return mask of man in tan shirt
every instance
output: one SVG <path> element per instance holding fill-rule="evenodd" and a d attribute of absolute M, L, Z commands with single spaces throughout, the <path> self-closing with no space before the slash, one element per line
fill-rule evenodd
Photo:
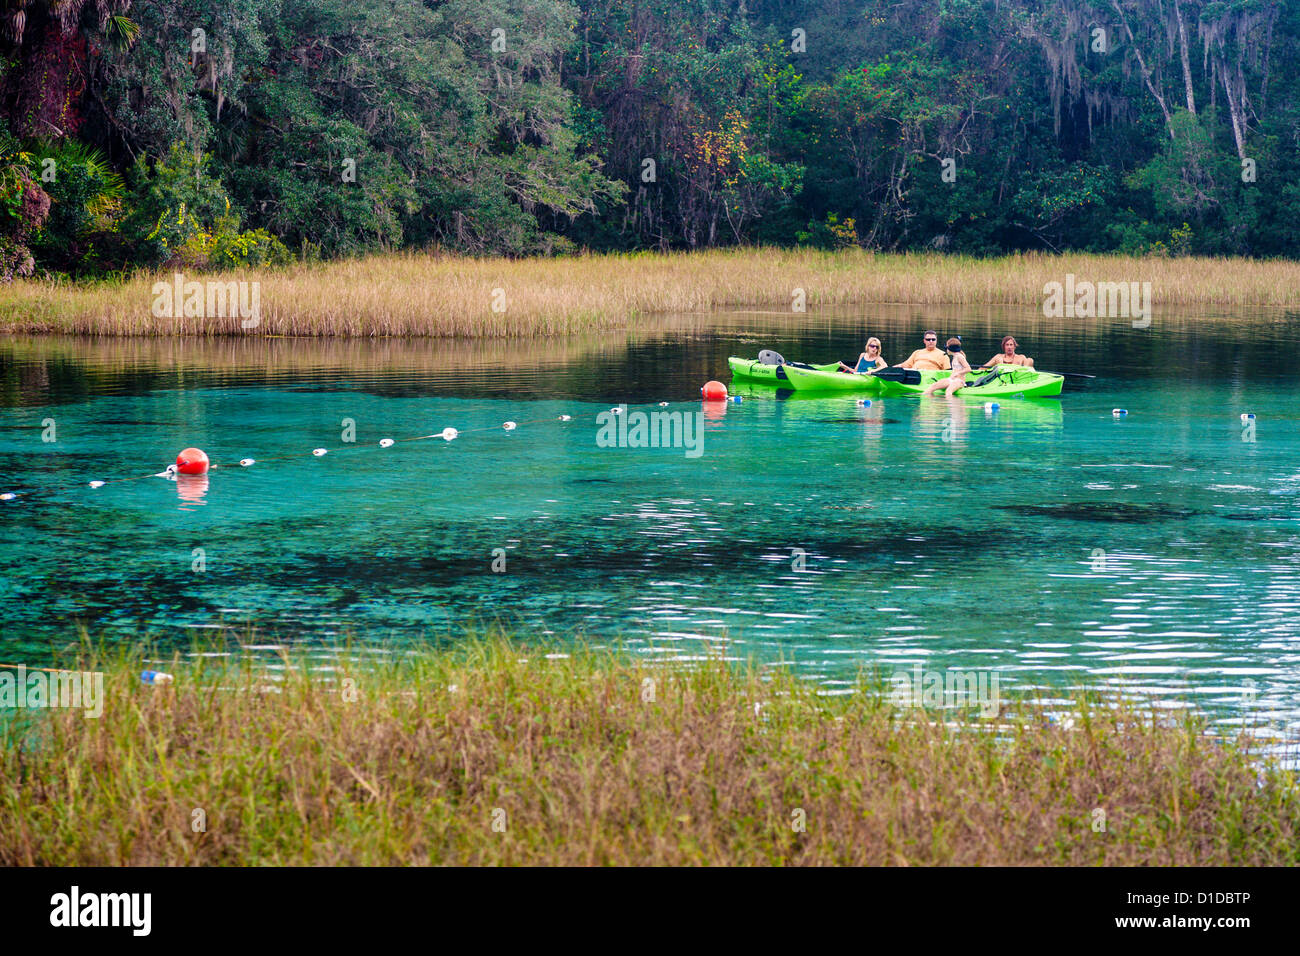
<path fill-rule="evenodd" d="M 951 368 L 948 355 L 937 347 L 937 331 L 929 330 L 924 333 L 923 339 L 925 348 L 914 351 L 900 366 L 904 368 L 922 370 L 946 370 Z"/>

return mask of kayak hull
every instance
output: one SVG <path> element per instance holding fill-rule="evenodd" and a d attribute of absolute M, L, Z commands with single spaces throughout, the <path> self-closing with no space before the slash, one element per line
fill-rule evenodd
<path fill-rule="evenodd" d="M 875 392 L 879 383 L 871 376 L 838 371 L 838 363 L 828 368 L 820 368 L 806 369 L 788 366 L 782 369 L 787 387 L 800 391 L 838 391 Z"/>
<path fill-rule="evenodd" d="M 733 378 L 752 382 L 791 387 L 783 376 L 779 375 L 777 370 L 791 367 L 789 366 L 766 365 L 754 360 L 736 357 L 730 357 L 728 362 Z M 839 362 L 810 366 L 811 369 L 821 372 L 832 372 L 838 368 Z"/>
<path fill-rule="evenodd" d="M 882 395 L 887 394 L 884 390 L 888 382 L 874 375 L 857 374 L 834 371 L 813 371 L 786 367 L 786 374 L 790 388 L 802 391 L 877 393 Z M 927 370 L 916 373 L 920 376 L 922 389 L 937 378 L 948 376 L 946 371 Z"/>
<path fill-rule="evenodd" d="M 1015 397 L 1038 398 L 1059 396 L 1062 390 L 1063 376 L 1020 366 L 998 366 L 996 370 L 1003 374 L 985 385 L 964 387 L 957 392 L 955 397 L 978 400 Z M 924 380 L 919 384 L 883 381 L 879 382 L 879 393 L 883 396 L 920 396 L 936 378 L 946 377 L 948 373 L 932 373 L 933 377 Z M 968 373 L 967 379 L 973 381 L 986 373 Z"/>

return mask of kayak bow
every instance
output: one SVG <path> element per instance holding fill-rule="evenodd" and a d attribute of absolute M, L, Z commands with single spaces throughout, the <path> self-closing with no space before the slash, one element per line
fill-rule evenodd
<path fill-rule="evenodd" d="M 818 371 L 832 372 L 839 368 L 839 362 L 824 365 L 806 366 L 801 364 L 791 365 L 777 365 L 765 364 L 755 360 L 733 357 L 727 360 L 734 378 L 755 382 L 789 387 L 783 373 L 778 373 L 778 369 L 805 368 Z"/>

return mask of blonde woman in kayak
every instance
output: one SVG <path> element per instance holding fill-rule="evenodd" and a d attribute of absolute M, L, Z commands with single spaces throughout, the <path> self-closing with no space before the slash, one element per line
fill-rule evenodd
<path fill-rule="evenodd" d="M 1008 335 L 1002 339 L 1001 346 L 1003 351 L 986 362 L 983 367 L 988 368 L 1001 364 L 1024 366 L 1030 368 L 1034 368 L 1034 360 L 1027 356 L 1016 354 L 1017 343 L 1013 336 Z"/>
<path fill-rule="evenodd" d="M 947 351 L 951 357 L 950 362 L 952 374 L 949 378 L 937 380 L 928 386 L 923 393 L 926 396 L 931 396 L 941 389 L 946 390 L 946 396 L 951 397 L 966 384 L 964 375 L 972 370 L 970 365 L 963 352 L 961 343 L 958 338 L 954 337 L 947 340 L 946 347 Z"/>
<path fill-rule="evenodd" d="M 855 366 L 851 368 L 841 362 L 839 371 L 864 374 L 872 374 L 876 370 L 887 367 L 888 363 L 881 357 L 881 341 L 872 335 L 867 341 L 864 352 L 860 354 Z"/>

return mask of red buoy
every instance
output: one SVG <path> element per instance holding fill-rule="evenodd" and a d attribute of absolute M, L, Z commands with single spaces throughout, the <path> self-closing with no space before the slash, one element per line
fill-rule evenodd
<path fill-rule="evenodd" d="M 701 390 L 704 401 L 725 401 L 727 397 L 727 388 L 723 383 L 716 381 L 708 381 Z"/>
<path fill-rule="evenodd" d="M 187 475 L 205 475 L 209 469 L 209 458 L 202 450 L 193 447 L 184 449 L 177 457 L 176 462 L 177 473 Z"/>

